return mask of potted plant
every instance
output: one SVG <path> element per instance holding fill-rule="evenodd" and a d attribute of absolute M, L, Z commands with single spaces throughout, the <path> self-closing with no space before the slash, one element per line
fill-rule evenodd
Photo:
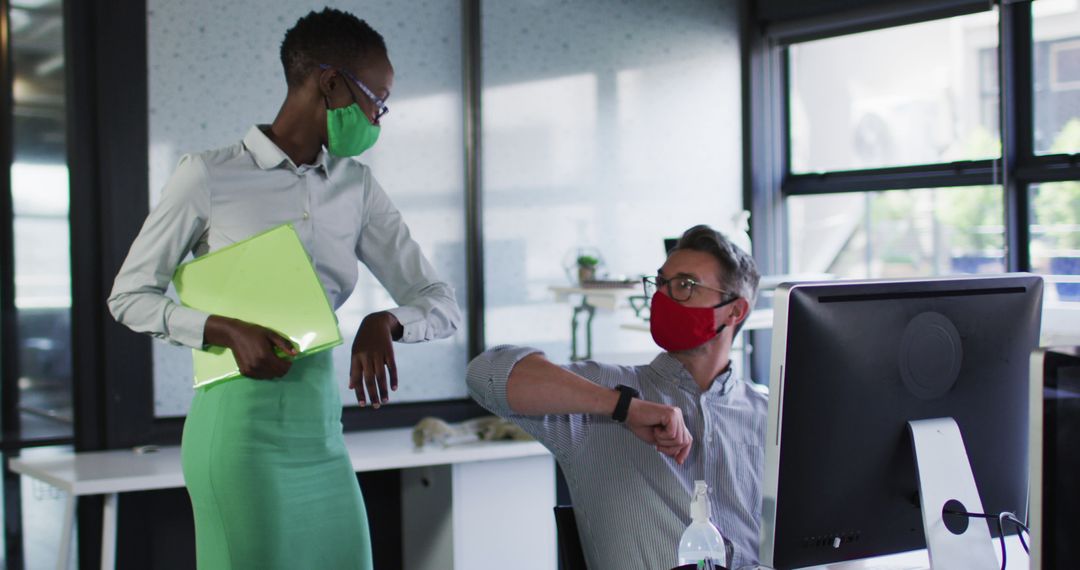
<path fill-rule="evenodd" d="M 587 281 L 592 281 L 596 279 L 596 271 L 600 261 L 598 257 L 586 254 L 578 255 L 576 260 L 579 284 L 584 285 Z"/>

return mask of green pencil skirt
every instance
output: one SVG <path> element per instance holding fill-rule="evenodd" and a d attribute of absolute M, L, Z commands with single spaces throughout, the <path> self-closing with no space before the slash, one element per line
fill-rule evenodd
<path fill-rule="evenodd" d="M 236 379 L 197 389 L 184 428 L 182 447 L 183 473 L 194 511 L 198 568 L 202 570 L 271 569 L 315 569 L 368 570 L 372 568 L 370 536 L 363 499 L 343 441 L 340 397 L 335 383 L 330 351 L 295 360 L 287 376 L 274 380 Z"/>

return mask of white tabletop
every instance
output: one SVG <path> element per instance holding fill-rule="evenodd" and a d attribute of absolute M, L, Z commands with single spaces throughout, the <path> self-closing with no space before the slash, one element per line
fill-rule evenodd
<path fill-rule="evenodd" d="M 639 283 L 625 287 L 574 287 L 552 286 L 548 289 L 555 294 L 556 301 L 561 302 L 567 301 L 571 295 L 582 295 L 590 305 L 603 309 L 613 310 L 624 304 L 629 305 L 627 299 L 632 296 L 640 296 L 644 293 Z"/>
<path fill-rule="evenodd" d="M 127 449 L 93 452 L 71 453 L 39 458 L 21 458 L 11 460 L 10 465 L 13 472 L 38 479 L 74 495 L 89 495 L 184 487 L 179 446 L 168 446 L 151 453 L 139 454 Z M 412 428 L 399 428 L 345 433 L 345 441 L 354 469 L 358 472 L 516 458 L 543 455 L 550 453 L 539 443 L 506 441 L 466 443 L 445 448 L 434 446 L 416 449 L 411 440 Z"/>

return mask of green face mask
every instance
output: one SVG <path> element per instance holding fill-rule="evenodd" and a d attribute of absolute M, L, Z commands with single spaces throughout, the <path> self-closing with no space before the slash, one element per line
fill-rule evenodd
<path fill-rule="evenodd" d="M 357 156 L 372 147 L 379 137 L 380 127 L 373 124 L 356 102 L 350 105 L 335 109 L 327 109 L 328 151 L 335 155 L 345 157 Z"/>

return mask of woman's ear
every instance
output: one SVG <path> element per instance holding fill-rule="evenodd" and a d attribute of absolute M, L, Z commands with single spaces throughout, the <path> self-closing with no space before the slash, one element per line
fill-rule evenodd
<path fill-rule="evenodd" d="M 320 69 L 316 75 L 316 80 L 321 94 L 325 97 L 329 97 L 334 91 L 340 79 L 339 75 L 336 70 L 328 68 L 329 69 Z"/>

